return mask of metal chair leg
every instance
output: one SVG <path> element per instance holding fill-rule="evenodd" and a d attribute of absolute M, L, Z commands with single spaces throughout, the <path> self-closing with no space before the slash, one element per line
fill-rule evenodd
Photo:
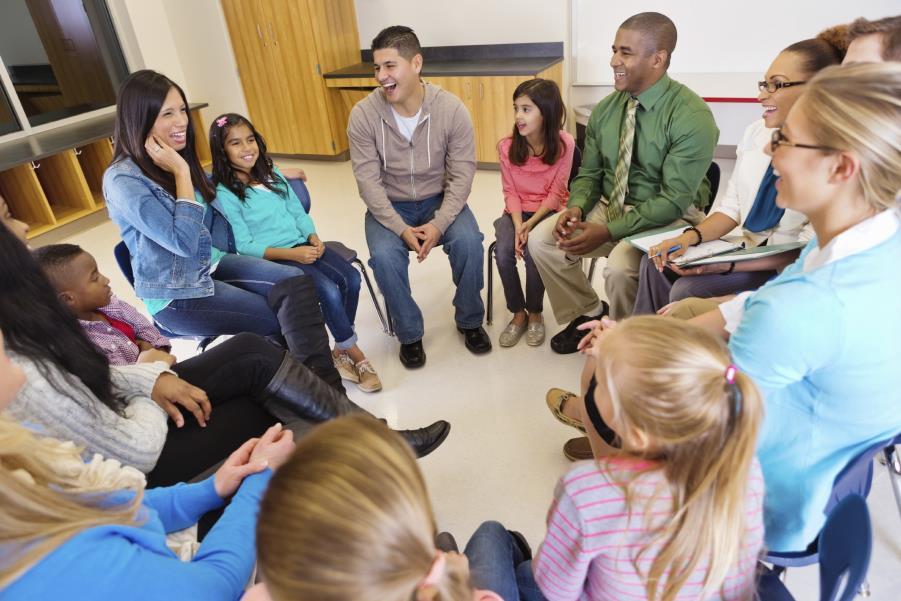
<path fill-rule="evenodd" d="M 493 266 L 493 259 L 496 246 L 496 240 L 489 245 L 486 260 L 487 284 L 487 296 L 486 319 L 486 325 L 492 325 L 493 309 L 493 275 L 494 271 Z"/>
<path fill-rule="evenodd" d="M 393 319 L 390 312 L 390 308 L 386 299 L 385 306 L 385 311 L 386 319 L 388 326 L 388 336 L 395 337 L 396 335 L 393 324 Z"/>
<path fill-rule="evenodd" d="M 589 282 L 593 282 L 593 279 L 598 258 L 595 257 L 590 259 L 589 268 L 587 276 Z"/>
<path fill-rule="evenodd" d="M 374 288 L 364 264 L 359 258 L 354 258 L 352 261 L 360 271 L 362 275 L 376 310 L 384 332 L 390 336 L 393 336 L 393 332 L 390 327 L 388 322 L 384 314 Z"/>
<path fill-rule="evenodd" d="M 883 452 L 888 470 L 893 493 L 900 516 L 901 516 L 901 456 L 897 451 L 895 445 L 884 448 Z"/>

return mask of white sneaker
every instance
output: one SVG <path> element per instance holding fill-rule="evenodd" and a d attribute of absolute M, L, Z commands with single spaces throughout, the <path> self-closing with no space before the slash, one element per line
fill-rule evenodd
<path fill-rule="evenodd" d="M 353 361 L 346 352 L 340 351 L 334 351 L 332 352 L 334 364 L 342 379 L 358 383 L 360 379 Z"/>

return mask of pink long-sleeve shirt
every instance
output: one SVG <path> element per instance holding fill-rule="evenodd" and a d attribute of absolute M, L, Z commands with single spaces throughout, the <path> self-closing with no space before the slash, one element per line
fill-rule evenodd
<path fill-rule="evenodd" d="M 659 469 L 638 475 L 649 463 L 628 459 L 618 459 L 602 465 L 587 461 L 577 463 L 558 483 L 554 502 L 549 510 L 547 534 L 533 562 L 536 582 L 548 601 L 623 601 L 647 599 L 645 583 L 634 566 L 635 557 L 649 539 L 650 533 L 644 512 L 650 508 L 653 529 L 671 518 L 671 499 L 668 487 L 658 488 L 665 476 Z M 764 485 L 759 466 L 755 460 L 746 493 L 745 534 L 738 564 L 731 569 L 721 589 L 705 599 L 734 601 L 752 598 L 755 587 L 755 568 L 763 543 L 762 508 Z M 679 600 L 700 599 L 705 566 L 701 565 L 690 577 L 678 596 Z M 643 571 L 648 570 L 661 545 L 657 543 L 638 561 Z M 632 481 L 633 506 L 626 505 L 623 485 Z"/>
<path fill-rule="evenodd" d="M 561 130 L 560 136 L 565 148 L 562 156 L 552 165 L 545 164 L 541 158 L 530 156 L 523 165 L 516 165 L 510 162 L 509 151 L 512 141 L 511 137 L 504 138 L 497 144 L 502 178 L 502 184 L 505 202 L 505 213 L 522 212 L 534 212 L 543 206 L 554 212 L 558 211 L 565 207 L 569 197 L 568 182 L 573 160 L 575 141 L 569 133 Z"/>

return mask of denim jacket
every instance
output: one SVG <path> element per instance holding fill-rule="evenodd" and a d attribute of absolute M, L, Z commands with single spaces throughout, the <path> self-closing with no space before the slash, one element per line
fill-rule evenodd
<path fill-rule="evenodd" d="M 103 191 L 110 218 L 118 225 L 122 238 L 129 250 L 134 277 L 134 288 L 138 297 L 148 299 L 181 299 L 213 296 L 214 288 L 210 272 L 211 246 L 230 253 L 235 253 L 235 242 L 231 228 L 214 200 L 210 210 L 202 203 L 173 198 L 171 194 L 143 173 L 131 159 L 126 158 L 111 165 L 103 175 Z"/>

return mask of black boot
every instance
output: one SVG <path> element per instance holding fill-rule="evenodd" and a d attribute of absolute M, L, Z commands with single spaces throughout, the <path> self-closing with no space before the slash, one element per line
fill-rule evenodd
<path fill-rule="evenodd" d="M 353 413 L 368 413 L 327 383 L 309 368 L 289 353 L 285 353 L 283 361 L 264 391 L 264 399 L 291 410 L 298 416 L 313 423 L 320 423 L 342 415 Z"/>
<path fill-rule="evenodd" d="M 451 426 L 447 421 L 439 420 L 426 427 L 413 430 L 395 430 L 411 446 L 418 457 L 423 457 L 429 454 L 440 446 L 449 434 Z"/>
<path fill-rule="evenodd" d="M 336 417 L 352 413 L 362 413 L 371 414 L 351 401 L 345 394 L 338 392 L 327 384 L 312 371 L 287 352 L 281 365 L 265 389 L 265 399 L 289 409 L 302 418 L 315 423 L 323 422 Z M 413 430 L 400 430 L 396 432 L 408 442 L 418 457 L 424 457 L 440 446 L 450 432 L 450 423 L 440 420 L 427 427 Z"/>
<path fill-rule="evenodd" d="M 280 324 L 281 332 L 287 343 L 289 351 L 329 385 L 343 394 L 345 392 L 340 375 L 335 367 L 317 293 L 312 278 L 304 275 L 284 280 L 274 285 L 268 296 L 268 301 Z"/>

